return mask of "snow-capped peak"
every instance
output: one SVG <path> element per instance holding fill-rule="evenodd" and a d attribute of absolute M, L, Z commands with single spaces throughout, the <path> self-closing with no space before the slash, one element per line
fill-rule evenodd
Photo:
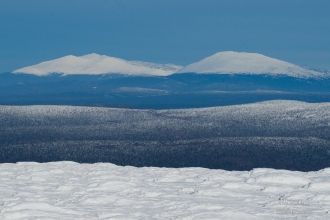
<path fill-rule="evenodd" d="M 170 65 L 165 64 L 165 65 L 146 62 L 134 61 L 130 61 L 114 57 L 104 55 L 100 55 L 95 53 L 80 56 L 69 55 L 56 59 L 43 62 L 38 64 L 26 67 L 15 70 L 14 73 L 20 73 L 31 74 L 41 76 L 47 75 L 53 73 L 58 73 L 66 75 L 77 74 L 88 74 L 92 75 L 114 73 L 118 74 L 139 75 L 147 75 L 164 76 L 169 75 L 173 73 L 182 68 L 182 67 L 174 65 L 168 64 Z"/>
<path fill-rule="evenodd" d="M 316 71 L 306 69 L 296 65 L 283 61 L 262 55 L 263 54 L 243 52 L 223 51 L 225 52 L 219 52 L 213 55 L 203 59 L 195 63 L 189 65 L 185 67 L 178 72 L 183 73 L 187 72 L 204 73 L 208 73 L 231 74 L 261 74 L 282 75 L 286 75 L 296 77 L 317 77 L 325 75 Z"/>

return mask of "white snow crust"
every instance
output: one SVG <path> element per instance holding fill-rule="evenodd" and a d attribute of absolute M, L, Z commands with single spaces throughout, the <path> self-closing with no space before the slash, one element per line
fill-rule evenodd
<path fill-rule="evenodd" d="M 198 73 L 208 73 L 231 74 L 261 74 L 282 75 L 286 75 L 296 77 L 319 77 L 325 75 L 316 71 L 305 69 L 299 66 L 283 61 L 265 56 L 261 54 L 244 52 L 225 51 L 223 52 L 219 52 L 211 56 L 205 58 L 195 63 L 193 63 L 180 70 L 180 72 L 185 73 L 189 72 Z"/>
<path fill-rule="evenodd" d="M 146 168 L 122 167 L 107 163 L 91 164 L 81 164 L 70 162 L 39 163 L 26 162 L 14 164 L 0 164 L 0 220 L 69 219 L 179 219 L 303 219 L 330 219 L 330 168 L 314 172 L 299 172 L 269 169 L 255 169 L 251 171 L 235 171 L 213 170 L 198 168 Z"/>
<path fill-rule="evenodd" d="M 118 58 L 93 53 L 88 55 L 80 56 L 76 56 L 70 55 L 56 59 L 44 62 L 34 65 L 15 70 L 14 73 L 22 73 L 31 74 L 35 75 L 42 76 L 48 75 L 52 73 L 60 73 L 65 75 L 78 74 L 84 74 L 93 75 L 114 73 L 116 74 L 139 75 L 145 75 L 166 76 L 175 72 L 182 67 L 170 64 L 158 64 L 146 62 L 136 61 L 130 61 Z"/>

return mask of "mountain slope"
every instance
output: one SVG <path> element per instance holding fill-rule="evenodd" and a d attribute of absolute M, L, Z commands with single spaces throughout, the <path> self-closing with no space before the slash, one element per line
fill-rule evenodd
<path fill-rule="evenodd" d="M 184 73 L 192 72 L 197 73 L 213 73 L 226 74 L 230 73 L 237 74 L 235 73 L 244 74 L 261 74 L 282 75 L 286 75 L 296 77 L 318 77 L 324 75 L 316 71 L 305 69 L 296 65 L 283 61 L 265 56 L 260 54 L 254 53 L 240 52 L 226 51 L 224 52 L 220 52 L 189 65 L 179 71 L 179 72 Z"/>
<path fill-rule="evenodd" d="M 148 75 L 165 76 L 175 72 L 182 67 L 174 65 L 165 65 L 145 62 L 135 61 L 129 61 L 122 59 L 103 55 L 95 54 L 96 53 L 82 56 L 75 56 L 71 55 L 30 66 L 15 70 L 14 73 L 23 73 L 36 75 L 40 76 L 44 76 L 53 73 L 61 73 L 66 75 L 75 74 L 87 74 L 91 75 L 113 73 L 133 75 Z"/>

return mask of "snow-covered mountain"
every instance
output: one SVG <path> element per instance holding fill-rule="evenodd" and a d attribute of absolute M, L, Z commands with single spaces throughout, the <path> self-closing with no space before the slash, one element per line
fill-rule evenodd
<path fill-rule="evenodd" d="M 199 73 L 213 73 L 226 74 L 230 73 L 235 74 L 261 74 L 282 75 L 286 75 L 296 77 L 317 77 L 325 75 L 313 70 L 309 70 L 293 64 L 283 61 L 265 56 L 261 54 L 253 53 L 241 52 L 225 51 L 223 52 L 219 52 L 211 56 L 205 58 L 195 63 L 189 65 L 180 70 L 179 72 L 184 73 L 190 72 Z"/>
<path fill-rule="evenodd" d="M 326 74 L 313 70 L 306 69 L 290 63 L 255 53 L 225 51 L 220 52 L 184 67 L 171 64 L 159 64 L 137 61 L 130 61 L 109 56 L 96 54 L 94 53 L 82 56 L 75 56 L 71 55 L 33 65 L 15 70 L 13 73 L 20 73 L 31 74 L 39 76 L 44 76 L 53 73 L 60 73 L 65 75 L 80 74 L 96 75 L 99 74 L 115 74 L 138 75 L 161 76 L 167 76 L 176 73 L 206 73 L 229 74 L 256 74 L 284 75 L 303 78 L 314 77 L 321 77 L 326 75 Z"/>
<path fill-rule="evenodd" d="M 177 71 L 183 67 L 181 67 L 176 65 L 166 64 L 165 65 L 146 62 L 136 61 L 130 61 L 118 58 L 93 53 L 88 55 L 80 56 L 75 56 L 71 55 L 33 65 L 15 70 L 14 73 L 23 73 L 36 75 L 40 76 L 44 76 L 53 73 L 61 73 L 65 75 L 78 74 L 87 74 L 92 75 L 112 73 L 120 74 L 137 75 L 146 75 L 165 76 L 173 73 Z"/>

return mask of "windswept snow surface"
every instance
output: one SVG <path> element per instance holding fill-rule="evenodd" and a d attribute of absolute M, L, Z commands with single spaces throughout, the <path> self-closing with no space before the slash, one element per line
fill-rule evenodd
<path fill-rule="evenodd" d="M 319 77 L 325 75 L 316 71 L 305 69 L 299 66 L 283 61 L 265 56 L 261 54 L 255 53 L 226 51 L 222 52 L 219 52 L 213 55 L 203 59 L 195 63 L 191 64 L 180 70 L 180 72 L 185 73 L 191 72 L 198 73 L 213 73 L 226 74 L 230 73 L 235 74 L 261 74 L 282 75 L 286 75 L 296 77 Z"/>
<path fill-rule="evenodd" d="M 129 61 L 122 59 L 93 53 L 88 55 L 80 56 L 76 56 L 70 55 L 60 58 L 44 62 L 34 65 L 22 68 L 14 71 L 14 73 L 22 73 L 31 74 L 35 75 L 42 76 L 48 75 L 52 73 L 61 73 L 65 75 L 78 74 L 84 74 L 93 75 L 113 73 L 117 74 L 138 75 L 145 75 L 166 76 L 175 72 L 182 67 L 170 64 L 166 65 L 137 61 Z"/>
<path fill-rule="evenodd" d="M 330 169 L 326 169 L 309 173 L 269 169 L 255 169 L 251 171 L 235 172 L 220 170 L 211 170 L 200 168 L 184 168 L 180 169 L 168 168 L 141 168 L 116 166 L 112 164 L 79 164 L 71 162 L 58 162 L 42 164 L 34 163 L 0 164 L 0 219 L 4 220 L 67 219 L 162 219 L 245 219 L 330 219 Z"/>

